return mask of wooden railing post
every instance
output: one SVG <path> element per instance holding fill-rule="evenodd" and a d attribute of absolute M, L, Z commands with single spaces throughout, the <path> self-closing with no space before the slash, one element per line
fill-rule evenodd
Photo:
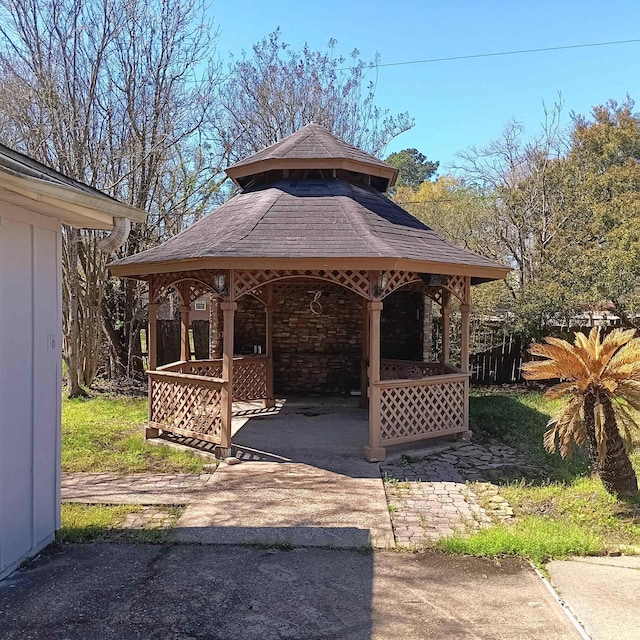
<path fill-rule="evenodd" d="M 365 459 L 371 462 L 384 461 L 385 453 L 384 448 L 380 446 L 381 436 L 381 407 L 379 381 L 380 383 L 380 322 L 383 305 L 382 301 L 370 301 L 367 306 L 369 313 L 369 445 L 365 446 L 364 455 Z"/>
<path fill-rule="evenodd" d="M 265 409 L 275 407 L 274 377 L 273 331 L 274 297 L 273 287 L 273 283 L 269 283 L 266 288 L 266 301 L 265 318 L 266 340 L 265 348 L 267 357 L 266 370 L 266 398 L 264 402 Z"/>
<path fill-rule="evenodd" d="M 235 312 L 238 306 L 236 302 L 224 301 L 220 304 L 223 314 L 223 351 L 222 376 L 225 383 L 222 393 L 222 410 L 221 412 L 222 420 L 221 448 L 226 449 L 226 458 L 231 454 L 232 423 L 233 388 L 233 364 L 234 342 L 234 320 Z"/>
<path fill-rule="evenodd" d="M 181 332 L 181 342 L 180 359 L 183 361 L 189 361 L 191 358 L 191 354 L 189 336 L 190 314 L 190 307 L 187 305 L 181 305 L 180 308 Z"/>

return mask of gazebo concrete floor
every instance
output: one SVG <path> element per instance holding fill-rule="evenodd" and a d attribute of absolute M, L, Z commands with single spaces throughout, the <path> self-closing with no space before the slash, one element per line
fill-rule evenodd
<path fill-rule="evenodd" d="M 243 463 L 233 465 L 221 464 L 208 486 L 208 495 L 189 505 L 172 532 L 172 541 L 211 544 L 243 544 L 353 548 L 394 548 L 394 538 L 379 466 L 362 460 L 362 449 L 367 439 L 368 427 L 367 412 L 357 407 L 357 400 L 334 398 L 307 399 L 280 402 L 274 411 L 261 410 L 257 404 L 238 405 L 237 409 L 248 415 L 234 417 L 234 453 Z"/>

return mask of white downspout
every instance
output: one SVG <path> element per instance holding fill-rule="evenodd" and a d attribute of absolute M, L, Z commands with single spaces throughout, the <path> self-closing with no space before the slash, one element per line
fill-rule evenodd
<path fill-rule="evenodd" d="M 110 253 L 121 247 L 127 240 L 129 236 L 131 228 L 131 222 L 129 218 L 114 218 L 114 227 L 110 234 L 98 242 L 98 246 L 101 251 L 105 253 Z"/>

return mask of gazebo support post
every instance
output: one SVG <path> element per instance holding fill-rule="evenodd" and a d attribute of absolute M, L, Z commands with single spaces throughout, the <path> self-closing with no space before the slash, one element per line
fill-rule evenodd
<path fill-rule="evenodd" d="M 362 341 L 361 372 L 361 394 L 359 404 L 360 408 L 368 408 L 368 372 L 369 340 L 369 318 L 368 301 L 363 299 L 363 318 Z"/>
<path fill-rule="evenodd" d="M 274 298 L 273 283 L 269 283 L 266 288 L 265 328 L 266 332 L 265 344 L 267 357 L 266 382 L 266 388 L 267 396 L 264 402 L 265 408 L 273 408 L 275 405 L 274 382 L 274 365 L 273 342 L 273 328 Z"/>
<path fill-rule="evenodd" d="M 220 304 L 223 314 L 223 357 L 222 376 L 226 383 L 222 388 L 221 415 L 222 420 L 221 445 L 225 459 L 231 455 L 233 387 L 233 365 L 234 343 L 234 320 L 237 303 L 225 300 Z"/>
<path fill-rule="evenodd" d="M 382 301 L 370 301 L 367 306 L 369 313 L 369 443 L 364 450 L 364 458 L 371 462 L 378 462 L 385 459 L 385 448 L 380 446 L 381 438 L 381 408 L 380 387 L 376 384 L 380 382 L 380 324 L 383 305 Z"/>
<path fill-rule="evenodd" d="M 187 361 L 191 359 L 190 343 L 189 338 L 190 312 L 190 307 L 184 304 L 180 306 L 181 334 L 181 340 L 180 359 L 183 361 Z"/>
<path fill-rule="evenodd" d="M 465 281 L 464 303 L 460 306 L 461 314 L 461 371 L 468 374 L 470 370 L 469 362 L 470 354 L 470 278 L 466 276 Z M 458 439 L 463 440 L 470 440 L 472 434 L 469 428 L 469 386 L 470 378 L 467 376 L 464 386 L 464 424 L 467 430 L 458 435 Z"/>
<path fill-rule="evenodd" d="M 450 356 L 450 335 L 451 317 L 450 294 L 446 289 L 443 293 L 443 303 L 441 312 L 442 314 L 442 337 L 441 344 L 442 342 L 441 364 L 445 365 L 449 364 Z"/>
<path fill-rule="evenodd" d="M 148 306 L 148 326 L 146 338 L 147 340 L 148 364 L 148 371 L 152 371 L 156 370 L 157 364 L 157 318 L 158 302 L 150 302 Z M 160 433 L 158 428 L 147 426 L 145 432 L 145 438 L 150 439 L 159 437 Z M 148 383 L 148 418 L 151 422 L 152 416 L 151 381 L 149 378 Z"/>

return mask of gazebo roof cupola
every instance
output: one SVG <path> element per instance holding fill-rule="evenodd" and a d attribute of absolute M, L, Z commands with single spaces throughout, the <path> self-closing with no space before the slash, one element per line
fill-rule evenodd
<path fill-rule="evenodd" d="M 399 171 L 375 157 L 343 141 L 318 124 L 310 123 L 300 130 L 255 154 L 227 168 L 226 173 L 240 188 L 246 188 L 261 184 L 276 182 L 283 179 L 302 179 L 315 178 L 324 179 L 337 178 L 349 183 L 370 186 L 383 193 L 394 186 Z"/>

